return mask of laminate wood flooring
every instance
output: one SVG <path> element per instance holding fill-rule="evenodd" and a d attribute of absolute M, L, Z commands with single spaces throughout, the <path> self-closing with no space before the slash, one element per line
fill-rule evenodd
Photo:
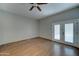
<path fill-rule="evenodd" d="M 3 45 L 0 46 L 0 55 L 3 56 L 78 56 L 79 54 L 79 49 L 74 47 L 62 44 L 54 42 L 53 41 L 38 37 L 39 38 L 28 39 L 21 41 L 16 42 Z"/>

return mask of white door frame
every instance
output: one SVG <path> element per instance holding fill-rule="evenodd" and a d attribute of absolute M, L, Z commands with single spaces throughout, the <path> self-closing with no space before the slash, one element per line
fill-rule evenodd
<path fill-rule="evenodd" d="M 52 40 L 58 42 L 70 45 L 75 46 L 76 46 L 75 41 L 75 35 L 76 33 L 75 32 L 76 28 L 75 30 L 75 25 L 74 20 L 66 20 L 68 21 L 64 21 L 53 23 L 52 26 Z M 65 37 L 63 36 L 63 32 L 65 28 L 64 29 L 66 23 L 67 24 L 68 23 L 73 23 L 74 28 L 73 26 L 74 31 L 73 29 L 74 35 L 73 33 L 74 38 L 73 36 L 74 40 L 74 43 L 65 42 Z M 54 25 L 57 25 L 55 24 L 60 24 L 60 40 L 55 40 L 54 37 Z"/>

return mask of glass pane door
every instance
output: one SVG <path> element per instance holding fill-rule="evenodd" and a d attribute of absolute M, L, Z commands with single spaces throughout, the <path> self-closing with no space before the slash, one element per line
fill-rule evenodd
<path fill-rule="evenodd" d="M 69 24 L 65 24 L 65 42 L 73 43 L 73 23 L 67 23 Z"/>
<path fill-rule="evenodd" d="M 58 25 L 54 25 L 54 39 L 59 40 L 60 40 L 60 24 L 56 24 Z"/>

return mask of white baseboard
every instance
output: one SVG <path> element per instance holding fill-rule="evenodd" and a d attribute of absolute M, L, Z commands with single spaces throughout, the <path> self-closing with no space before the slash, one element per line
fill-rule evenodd
<path fill-rule="evenodd" d="M 19 39 L 13 39 L 13 41 L 9 41 L 5 42 L 7 41 L 3 42 L 0 42 L 0 45 L 2 45 L 10 43 L 16 42 L 24 40 L 26 40 L 38 37 L 39 36 L 30 36 L 32 37 L 28 37 Z"/>

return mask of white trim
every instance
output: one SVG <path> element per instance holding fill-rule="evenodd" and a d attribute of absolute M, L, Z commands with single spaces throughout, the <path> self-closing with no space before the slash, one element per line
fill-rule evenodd
<path fill-rule="evenodd" d="M 75 31 L 76 29 L 75 29 L 75 20 L 78 20 L 79 21 L 78 19 L 75 19 L 75 20 L 60 21 L 60 22 L 56 22 L 52 24 L 52 39 L 54 41 L 70 45 L 72 46 L 79 47 L 78 44 L 79 44 L 79 42 L 77 43 L 75 42 L 75 39 L 76 41 L 78 40 L 79 41 L 77 38 L 75 38 L 75 36 L 76 34 L 75 34 Z M 62 33 L 64 31 L 64 28 L 63 27 L 65 26 L 65 24 L 67 24 L 67 23 L 73 23 L 74 24 L 74 44 L 72 43 L 65 42 L 65 40 L 64 40 L 65 38 L 62 36 Z M 54 34 L 53 33 L 55 32 L 53 30 L 54 30 L 54 25 L 59 24 L 61 25 L 61 30 L 60 31 L 62 32 L 60 33 L 61 39 L 60 40 L 56 40 L 54 39 Z M 76 28 L 78 28 L 76 27 Z M 62 28 L 63 28 L 63 29 Z M 78 31 L 79 32 L 79 31 Z M 77 39 L 77 40 L 76 39 Z"/>

